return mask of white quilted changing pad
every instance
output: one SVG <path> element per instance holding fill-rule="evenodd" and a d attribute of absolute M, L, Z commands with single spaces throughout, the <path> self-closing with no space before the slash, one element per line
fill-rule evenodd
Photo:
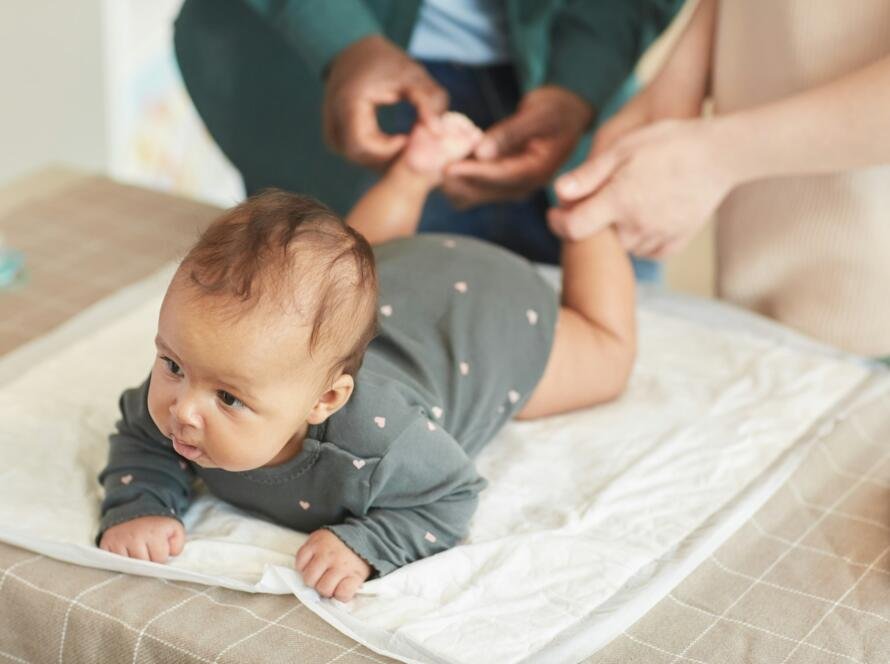
<path fill-rule="evenodd" d="M 98 521 L 99 489 L 95 479 L 106 458 L 106 438 L 116 418 L 119 392 L 143 379 L 151 363 L 157 310 L 172 267 L 120 292 L 50 334 L 0 361 L 0 539 L 56 558 L 107 569 L 214 584 L 247 591 L 294 594 L 321 617 L 374 650 L 411 662 L 572 662 L 591 654 L 639 618 L 734 531 L 785 479 L 814 438 L 870 373 L 866 364 L 810 344 L 773 325 L 721 305 L 660 295 L 642 299 L 639 362 L 626 395 L 615 404 L 531 423 L 511 423 L 486 449 L 477 463 L 491 486 L 484 492 L 466 544 L 368 583 L 350 605 L 319 599 L 291 569 L 293 554 L 305 536 L 244 515 L 208 496 L 200 497 L 186 516 L 189 537 L 184 553 L 167 566 L 131 560 L 97 550 L 92 543 Z"/>

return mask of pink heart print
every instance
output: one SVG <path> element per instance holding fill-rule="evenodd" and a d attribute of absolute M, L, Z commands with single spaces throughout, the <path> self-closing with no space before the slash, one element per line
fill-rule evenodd
<path fill-rule="evenodd" d="M 536 325 L 538 319 L 538 315 L 536 311 L 532 309 L 528 309 L 526 312 L 526 316 L 530 325 Z"/>
<path fill-rule="evenodd" d="M 441 419 L 443 412 L 442 408 L 437 406 L 435 406 L 431 408 L 431 412 L 436 419 Z"/>
<path fill-rule="evenodd" d="M 427 427 L 430 432 L 435 431 L 437 427 L 436 426 L 433 422 L 428 420 L 427 423 Z"/>
<path fill-rule="evenodd" d="M 435 543 L 437 540 L 436 536 L 431 533 L 427 531 L 424 536 L 424 539 L 431 543 Z"/>
<path fill-rule="evenodd" d="M 125 485 L 129 485 L 132 481 L 133 480 L 133 476 L 132 474 L 129 474 L 125 475 L 120 478 L 120 482 Z"/>
<path fill-rule="evenodd" d="M 508 397 L 509 401 L 513 404 L 517 403 L 519 400 L 521 395 L 515 390 L 510 390 L 508 393 Z"/>
<path fill-rule="evenodd" d="M 379 416 L 375 416 L 374 419 L 375 424 L 381 429 L 385 427 L 386 421 L 385 417 Z"/>
<path fill-rule="evenodd" d="M 299 505 L 304 511 L 309 509 L 311 505 L 310 504 L 310 503 L 304 500 L 299 500 Z"/>
<path fill-rule="evenodd" d="M 388 317 L 392 315 L 393 311 L 393 309 L 391 305 L 382 305 L 379 310 L 382 315 L 386 317 Z"/>
<path fill-rule="evenodd" d="M 459 370 L 461 374 L 465 376 L 468 375 L 469 371 L 469 365 L 467 362 L 463 361 L 459 363 Z"/>
<path fill-rule="evenodd" d="M 355 468 L 360 469 L 364 467 L 366 463 L 366 461 L 361 459 L 356 459 L 352 461 L 352 462 Z"/>
<path fill-rule="evenodd" d="M 447 248 L 452 248 L 456 247 L 456 243 L 453 239 L 448 239 L 443 241 L 443 245 Z"/>
<path fill-rule="evenodd" d="M 459 281 L 454 284 L 454 289 L 461 293 L 466 293 L 468 289 L 468 284 L 464 281 Z"/>

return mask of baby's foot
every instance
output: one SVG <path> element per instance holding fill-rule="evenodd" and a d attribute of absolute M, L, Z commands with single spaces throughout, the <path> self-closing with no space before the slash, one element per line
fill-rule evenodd
<path fill-rule="evenodd" d="M 462 114 L 454 112 L 447 112 L 439 118 L 436 126 L 418 122 L 411 133 L 404 157 L 409 168 L 421 174 L 433 176 L 436 180 L 440 180 L 447 166 L 464 158 L 472 152 L 483 136 L 483 132 L 468 118 Z"/>

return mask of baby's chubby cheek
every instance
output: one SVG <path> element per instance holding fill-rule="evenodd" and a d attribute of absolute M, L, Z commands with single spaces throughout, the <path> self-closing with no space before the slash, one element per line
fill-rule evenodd
<path fill-rule="evenodd" d="M 170 433 L 169 426 L 169 403 L 161 388 L 157 386 L 159 381 L 154 380 L 154 372 L 153 372 L 149 387 L 147 398 L 147 403 L 149 414 L 153 422 L 164 435 L 169 437 Z"/>

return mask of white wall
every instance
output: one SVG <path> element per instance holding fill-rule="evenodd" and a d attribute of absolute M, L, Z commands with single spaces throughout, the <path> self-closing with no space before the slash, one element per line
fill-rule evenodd
<path fill-rule="evenodd" d="M 91 171 L 105 171 L 108 163 L 103 65 L 102 0 L 3 0 L 0 4 L 0 184 L 52 162 L 63 162 Z"/>

